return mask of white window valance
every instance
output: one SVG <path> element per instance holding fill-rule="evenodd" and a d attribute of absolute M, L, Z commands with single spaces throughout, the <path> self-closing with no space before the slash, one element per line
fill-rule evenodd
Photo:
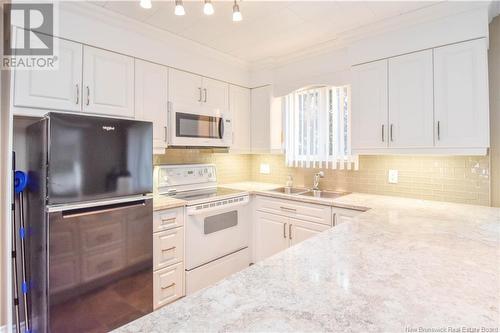
<path fill-rule="evenodd" d="M 322 86 L 298 90 L 284 97 L 283 101 L 285 128 L 285 149 L 287 166 L 292 167 L 317 168 L 348 169 L 358 169 L 359 165 L 358 157 L 351 154 L 350 121 L 350 86 L 337 87 L 329 86 Z"/>

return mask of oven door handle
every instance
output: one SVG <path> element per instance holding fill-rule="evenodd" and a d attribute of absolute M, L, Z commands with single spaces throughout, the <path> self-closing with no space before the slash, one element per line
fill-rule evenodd
<path fill-rule="evenodd" d="M 188 216 L 192 216 L 209 215 L 209 214 L 214 212 L 215 211 L 224 211 L 228 209 L 238 208 L 242 206 L 244 206 L 248 204 L 248 198 L 246 198 L 242 201 L 239 201 L 239 202 L 210 207 L 206 208 L 196 209 L 197 206 L 203 206 L 203 204 L 191 206 L 192 207 L 187 207 L 187 214 Z"/>

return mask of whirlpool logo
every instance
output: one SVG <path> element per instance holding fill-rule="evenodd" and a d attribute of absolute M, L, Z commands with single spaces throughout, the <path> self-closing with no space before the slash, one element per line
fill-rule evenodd
<path fill-rule="evenodd" d="M 102 129 L 108 132 L 110 131 L 114 131 L 115 129 L 115 127 L 113 126 L 102 126 Z"/>

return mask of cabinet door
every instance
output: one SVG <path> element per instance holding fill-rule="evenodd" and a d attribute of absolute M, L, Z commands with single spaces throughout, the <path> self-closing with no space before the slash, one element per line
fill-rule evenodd
<path fill-rule="evenodd" d="M 325 225 L 313 223 L 291 218 L 290 220 L 290 224 L 288 228 L 289 234 L 290 244 L 293 245 L 297 244 L 322 232 L 329 229 L 330 227 Z"/>
<path fill-rule="evenodd" d="M 287 227 L 288 223 L 288 218 L 282 216 L 256 211 L 255 215 L 256 219 L 256 227 L 257 231 L 256 240 L 256 255 L 258 261 L 273 255 L 287 248 L 289 244 Z"/>
<path fill-rule="evenodd" d="M 83 79 L 84 85 L 84 112 L 123 117 L 134 117 L 134 58 L 96 48 L 85 46 L 84 49 Z"/>
<path fill-rule="evenodd" d="M 389 59 L 389 146 L 398 148 L 417 147 L 433 147 L 434 142 L 433 137 L 433 73 L 432 50 L 427 50 Z"/>
<path fill-rule="evenodd" d="M 436 147 L 462 148 L 489 147 L 489 116 L 487 51 L 485 38 L 441 47 L 434 50 L 435 111 Z"/>
<path fill-rule="evenodd" d="M 202 78 L 203 97 L 203 108 L 211 114 L 219 114 L 227 117 L 228 112 L 229 108 L 229 86 L 227 83 L 207 78 Z"/>
<path fill-rule="evenodd" d="M 352 146 L 353 150 L 359 149 L 386 148 L 388 145 L 388 110 L 387 69 L 387 60 L 382 60 L 352 67 Z"/>
<path fill-rule="evenodd" d="M 231 85 L 230 88 L 230 112 L 232 121 L 233 135 L 232 134 L 233 141 L 231 147 L 231 151 L 238 152 L 249 152 L 251 149 L 251 129 L 250 125 L 251 121 L 250 104 L 250 89 L 243 88 Z"/>
<path fill-rule="evenodd" d="M 251 90 L 251 147 L 253 152 L 268 152 L 270 144 L 270 119 L 269 115 L 271 111 L 271 86 L 266 86 L 264 87 L 256 88 Z"/>
<path fill-rule="evenodd" d="M 154 309 L 157 309 L 183 296 L 184 296 L 184 268 L 183 263 L 179 263 L 157 271 L 153 272 L 153 297 Z"/>
<path fill-rule="evenodd" d="M 335 226 L 345 223 L 348 223 L 352 221 L 358 215 L 362 213 L 363 213 L 363 211 L 347 209 L 335 208 L 333 208 L 332 211 L 334 223 L 334 227 Z"/>
<path fill-rule="evenodd" d="M 168 78 L 168 68 L 163 66 L 136 59 L 135 62 L 135 118 L 141 120 L 153 122 L 153 143 L 154 148 L 166 148 L 167 144 L 167 138 L 168 96 L 167 92 Z"/>
<path fill-rule="evenodd" d="M 59 41 L 59 49 L 58 66 L 57 70 L 19 70 L 15 71 L 14 106 L 27 107 L 73 111 L 81 111 L 82 107 L 82 44 L 60 39 Z"/>
<path fill-rule="evenodd" d="M 203 100 L 202 80 L 201 76 L 173 69 L 169 69 L 169 100 L 173 103 L 173 107 L 176 111 L 180 110 L 184 110 L 192 112 L 199 109 Z M 197 108 L 194 110 L 191 108 Z"/>

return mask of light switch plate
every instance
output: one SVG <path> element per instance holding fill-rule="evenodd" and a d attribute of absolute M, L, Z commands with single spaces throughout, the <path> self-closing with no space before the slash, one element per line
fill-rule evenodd
<path fill-rule="evenodd" d="M 270 165 L 266 163 L 261 163 L 260 166 L 260 173 L 263 174 L 270 174 Z"/>
<path fill-rule="evenodd" d="M 388 182 L 392 184 L 397 184 L 398 182 L 398 170 L 396 170 L 390 169 L 388 172 Z"/>

